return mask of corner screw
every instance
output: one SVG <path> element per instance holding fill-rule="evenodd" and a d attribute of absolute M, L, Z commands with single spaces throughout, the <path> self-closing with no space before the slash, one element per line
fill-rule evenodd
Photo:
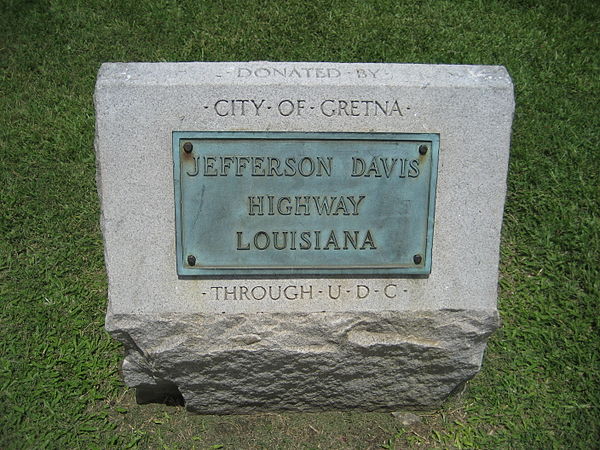
<path fill-rule="evenodd" d="M 194 266 L 196 263 L 196 257 L 192 255 L 188 255 L 187 260 L 187 261 L 190 266 Z"/>
<path fill-rule="evenodd" d="M 422 256 L 419 254 L 417 254 L 413 256 L 413 260 L 416 265 L 421 264 L 422 260 Z"/>
<path fill-rule="evenodd" d="M 421 155 L 425 155 L 426 154 L 428 150 L 428 146 L 426 145 L 420 145 L 419 148 L 419 152 Z"/>
<path fill-rule="evenodd" d="M 187 143 L 184 143 L 183 148 L 186 153 L 191 153 L 193 149 L 193 145 L 189 142 L 185 142 Z"/>

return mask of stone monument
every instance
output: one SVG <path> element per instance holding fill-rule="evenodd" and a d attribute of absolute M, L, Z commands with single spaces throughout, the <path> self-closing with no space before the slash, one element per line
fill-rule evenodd
<path fill-rule="evenodd" d="M 95 92 L 97 176 L 109 287 L 106 329 L 125 346 L 123 373 L 126 384 L 137 389 L 140 401 L 180 393 L 189 409 L 203 413 L 251 413 L 256 411 L 375 410 L 436 406 L 480 369 L 487 338 L 500 325 L 496 305 L 500 237 L 514 106 L 512 81 L 503 66 L 246 62 L 213 63 L 106 63 L 100 69 Z"/>

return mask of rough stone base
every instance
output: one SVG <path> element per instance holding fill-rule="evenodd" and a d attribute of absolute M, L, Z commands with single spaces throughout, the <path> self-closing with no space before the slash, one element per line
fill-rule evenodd
<path fill-rule="evenodd" d="M 312 411 L 357 409 L 375 411 L 389 411 L 403 407 L 423 408 L 439 405 L 456 387 L 476 374 L 480 368 L 487 338 L 499 325 L 498 312 L 483 310 L 438 310 L 413 312 L 273 313 L 202 315 L 198 314 L 173 314 L 151 315 L 107 314 L 107 330 L 125 345 L 126 355 L 122 366 L 126 384 L 137 388 L 140 400 L 182 395 L 187 409 L 201 413 L 239 414 L 267 411 Z"/>

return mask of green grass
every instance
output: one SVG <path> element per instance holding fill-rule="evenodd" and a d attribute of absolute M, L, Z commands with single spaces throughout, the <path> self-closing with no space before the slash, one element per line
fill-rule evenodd
<path fill-rule="evenodd" d="M 600 191 L 599 111 L 600 73 L 600 4 L 596 1 L 471 0 L 457 1 L 165 1 L 34 1 L 0 0 L 0 448 L 125 448 L 383 448 L 430 447 L 599 448 L 600 436 L 600 307 Z M 124 387 L 118 372 L 121 349 L 103 330 L 106 287 L 95 184 L 93 87 L 101 61 L 257 60 L 284 60 L 504 64 L 514 79 L 517 103 L 503 235 L 499 303 L 504 327 L 491 338 L 482 372 L 441 409 L 422 414 L 422 423 L 405 427 L 389 414 L 349 412 L 318 414 L 270 414 L 236 417 L 194 416 L 177 407 L 135 404 L 132 392 Z"/>

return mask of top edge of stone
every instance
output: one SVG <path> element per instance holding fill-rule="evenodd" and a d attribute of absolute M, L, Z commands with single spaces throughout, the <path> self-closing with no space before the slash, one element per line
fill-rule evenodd
<path fill-rule="evenodd" d="M 383 63 L 286 62 L 258 61 L 247 62 L 178 62 L 158 63 L 136 62 L 111 62 L 103 63 L 99 70 L 96 88 L 124 86 L 255 85 L 398 85 L 429 87 L 436 86 L 512 88 L 512 81 L 505 66 Z"/>

